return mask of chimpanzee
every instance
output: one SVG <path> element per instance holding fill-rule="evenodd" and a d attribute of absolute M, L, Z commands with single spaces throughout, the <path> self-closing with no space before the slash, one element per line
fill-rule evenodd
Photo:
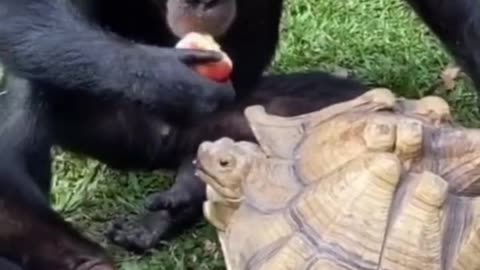
<path fill-rule="evenodd" d="M 3 181 L 18 181 L 17 189 L 38 189 L 43 197 L 48 195 L 51 185 L 50 150 L 53 145 L 58 145 L 67 150 L 87 155 L 118 169 L 129 170 L 150 170 L 160 168 L 177 168 L 184 160 L 177 155 L 176 146 L 180 144 L 177 132 L 204 120 L 214 111 L 229 107 L 234 100 L 241 100 L 251 92 L 271 60 L 277 45 L 282 7 L 282 0 L 242 1 L 224 0 L 6 0 L 0 2 L 0 60 L 15 79 L 11 79 L 7 94 L 0 96 L 2 107 L 0 114 L 0 148 L 3 152 L 0 167 L 0 175 L 9 177 Z M 213 35 L 235 64 L 230 82 L 219 83 L 197 75 L 189 65 L 218 61 L 222 56 L 217 52 L 194 50 L 182 50 L 173 48 L 179 38 L 190 31 L 207 32 Z M 170 226 L 179 227 L 184 223 L 174 221 Z M 42 217 L 44 225 L 53 223 Z M 24 78 L 24 83 L 16 82 Z"/>
<path fill-rule="evenodd" d="M 251 95 L 263 71 L 272 58 L 277 42 L 282 2 L 277 0 L 263 1 L 244 1 L 224 0 L 214 1 L 170 0 L 161 2 L 117 0 L 74 1 L 54 0 L 5 0 L 0 3 L 2 22 L 0 26 L 0 58 L 7 68 L 6 94 L 0 95 L 0 176 L 0 219 L 2 223 L 0 233 L 0 262 L 11 262 L 25 269 L 48 269 L 107 270 L 113 267 L 101 248 L 83 237 L 53 211 L 48 202 L 51 185 L 51 147 L 56 144 L 67 150 L 85 154 L 120 169 L 134 169 L 181 168 L 177 178 L 192 182 L 185 192 L 178 191 L 154 197 L 152 205 L 159 208 L 162 201 L 174 204 L 153 213 L 154 233 L 133 239 L 121 235 L 126 230 L 117 228 L 110 233 L 117 243 L 125 245 L 148 238 L 148 242 L 135 245 L 147 249 L 162 237 L 197 220 L 199 215 L 196 198 L 204 196 L 189 168 L 196 146 L 202 140 L 225 135 L 240 139 L 252 137 L 242 118 L 244 105 L 258 102 L 288 113 L 341 100 L 341 95 L 330 95 L 327 90 L 315 94 L 314 89 L 326 89 L 338 79 L 314 75 L 298 76 L 299 87 L 290 87 L 289 79 L 275 77 L 270 80 L 271 90 Z M 213 33 L 235 64 L 231 83 L 217 83 L 196 75 L 187 65 L 219 60 L 217 53 L 191 50 L 177 50 L 172 48 L 180 35 L 193 30 Z M 354 92 L 364 88 L 361 84 L 347 82 L 346 88 Z M 317 96 L 318 104 L 311 104 L 310 95 Z M 299 105 L 290 106 L 287 98 L 293 94 L 291 102 Z M 236 101 L 232 100 L 233 87 L 237 92 Z M 304 93 L 297 91 L 301 88 L 309 89 Z"/>
<path fill-rule="evenodd" d="M 263 104 L 272 112 L 285 115 L 297 114 L 357 95 L 365 90 L 365 86 L 359 83 L 318 74 L 271 77 L 258 86 L 262 72 L 269 64 L 276 48 L 282 8 L 282 0 L 136 0 L 5 0 L 0 2 L 0 59 L 11 73 L 26 80 L 9 78 L 7 93 L 1 97 L 0 159 L 1 205 L 0 255 L 26 269 L 64 269 L 89 270 L 112 269 L 101 248 L 82 237 L 51 210 L 47 203 L 50 186 L 50 147 L 57 144 L 67 150 L 85 154 L 118 169 L 139 169 L 178 168 L 177 183 L 171 190 L 151 196 L 148 203 L 151 212 L 137 222 L 116 224 L 109 234 L 114 241 L 127 247 L 145 249 L 153 246 L 158 240 L 191 224 L 199 218 L 199 201 L 204 192 L 202 185 L 192 174 L 192 157 L 200 140 L 229 136 L 235 139 L 253 140 L 241 112 L 247 104 Z M 427 0 L 411 0 L 415 7 L 463 65 L 467 72 L 476 80 L 477 65 L 478 13 L 480 9 L 474 0 L 441 1 Z M 172 47 L 182 35 L 191 31 L 212 33 L 233 61 L 234 67 L 231 83 L 217 83 L 196 75 L 187 65 L 218 61 L 221 55 L 214 52 L 191 50 L 177 50 Z"/>

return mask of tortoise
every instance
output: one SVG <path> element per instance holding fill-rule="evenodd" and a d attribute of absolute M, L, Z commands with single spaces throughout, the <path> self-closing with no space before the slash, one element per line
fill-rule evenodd
<path fill-rule="evenodd" d="M 203 142 L 198 149 L 196 174 L 207 184 L 207 200 L 204 204 L 204 213 L 207 219 L 217 230 L 227 268 L 231 270 L 255 269 L 270 270 L 311 269 L 391 269 L 395 270 L 480 269 L 480 183 L 480 132 L 454 123 L 447 103 L 442 98 L 431 96 L 416 100 L 397 97 L 388 89 L 373 89 L 358 97 L 308 114 L 292 117 L 281 117 L 267 114 L 262 106 L 252 106 L 246 109 L 245 114 L 258 141 L 254 143 L 223 138 L 213 142 Z"/>

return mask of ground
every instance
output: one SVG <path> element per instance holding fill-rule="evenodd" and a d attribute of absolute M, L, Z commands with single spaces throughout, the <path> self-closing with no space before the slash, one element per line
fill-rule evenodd
<path fill-rule="evenodd" d="M 473 107 L 476 97 L 468 81 L 460 80 L 454 89 L 447 91 L 437 91 L 432 88 L 440 74 L 451 61 L 434 38 L 401 0 L 289 0 L 283 21 L 281 44 L 272 71 L 283 72 L 313 69 L 321 69 L 343 73 L 347 71 L 375 85 L 387 86 L 398 94 L 410 97 L 418 97 L 430 93 L 440 94 L 447 99 L 454 108 L 455 117 L 464 124 L 471 126 L 480 126 L 477 109 Z M 53 199 L 55 207 L 69 220 L 74 221 L 85 232 L 106 246 L 114 255 L 122 270 L 172 269 L 224 269 L 222 257 L 217 244 L 214 231 L 207 224 L 203 224 L 185 234 L 177 240 L 163 245 L 159 250 L 147 255 L 139 256 L 127 253 L 109 244 L 103 236 L 106 222 L 115 217 L 142 211 L 143 196 L 167 186 L 171 177 L 170 172 L 158 172 L 154 174 L 122 174 L 108 169 L 93 161 L 62 153 L 57 155 L 54 166 L 55 182 Z"/>

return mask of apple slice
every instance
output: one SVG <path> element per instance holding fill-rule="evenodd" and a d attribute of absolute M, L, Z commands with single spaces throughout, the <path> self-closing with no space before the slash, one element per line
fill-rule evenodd
<path fill-rule="evenodd" d="M 212 36 L 195 32 L 191 32 L 186 35 L 176 44 L 175 48 L 192 49 L 198 49 L 211 50 L 220 52 L 223 56 L 222 60 L 218 62 L 211 63 L 198 65 L 193 66 L 193 69 L 202 76 L 204 76 L 208 78 L 219 82 L 223 82 L 228 80 L 232 71 L 232 67 L 233 65 L 231 60 L 226 53 L 223 52 L 220 47 L 215 41 Z"/>

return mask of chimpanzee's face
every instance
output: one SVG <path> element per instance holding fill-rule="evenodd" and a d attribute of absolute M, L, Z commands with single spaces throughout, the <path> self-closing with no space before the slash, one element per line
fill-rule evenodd
<path fill-rule="evenodd" d="M 221 36 L 227 32 L 235 19 L 237 6 L 236 4 L 236 0 L 167 0 L 167 22 L 172 32 L 179 38 L 190 32 L 198 32 L 207 33 L 215 37 Z"/>

